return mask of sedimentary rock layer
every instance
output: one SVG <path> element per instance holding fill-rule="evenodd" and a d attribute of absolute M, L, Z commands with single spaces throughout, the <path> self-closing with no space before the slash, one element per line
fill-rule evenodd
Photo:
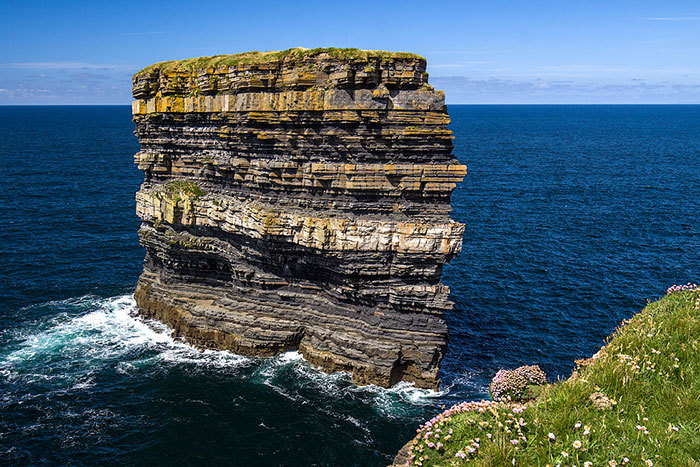
<path fill-rule="evenodd" d="M 389 386 L 403 380 L 427 388 L 437 388 L 440 363 L 448 340 L 443 314 L 452 307 L 448 288 L 440 283 L 442 266 L 460 251 L 464 226 L 450 219 L 450 194 L 467 170 L 452 156 L 452 138 L 443 93 L 428 86 L 425 59 L 412 54 L 342 49 L 292 49 L 282 52 L 252 53 L 159 63 L 142 70 L 133 78 L 133 114 L 141 149 L 134 158 L 146 177 L 136 197 L 138 214 L 143 221 L 139 234 L 147 254 L 135 295 L 141 313 L 169 323 L 175 333 L 198 346 L 228 349 L 247 355 L 272 355 L 297 348 L 307 360 L 327 371 L 351 371 L 354 382 Z"/>

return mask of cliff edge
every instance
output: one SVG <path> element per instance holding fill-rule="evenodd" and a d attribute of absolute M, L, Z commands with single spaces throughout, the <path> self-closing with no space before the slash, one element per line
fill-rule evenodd
<path fill-rule="evenodd" d="M 695 284 L 669 287 L 665 297 L 648 304 L 645 309 L 623 323 L 593 357 L 576 361 L 576 368 L 570 378 L 540 388 L 540 396 L 529 402 L 464 402 L 453 406 L 420 426 L 414 439 L 405 445 L 396 457 L 393 465 L 414 466 L 545 466 L 700 466 L 700 366 L 700 288 Z M 509 384 L 520 384 L 513 378 Z"/>
<path fill-rule="evenodd" d="M 390 386 L 400 381 L 414 382 L 417 387 L 437 388 L 440 363 L 447 345 L 447 330 L 443 314 L 452 307 L 448 288 L 439 282 L 443 265 L 460 251 L 464 226 L 450 219 L 450 195 L 467 171 L 452 154 L 452 136 L 443 93 L 428 86 L 425 59 L 414 54 L 348 49 L 295 49 L 278 52 L 259 52 L 156 63 L 133 76 L 133 117 L 141 149 L 134 158 L 145 177 L 137 196 L 137 212 L 143 222 L 138 234 L 147 254 L 135 294 L 140 312 L 171 325 L 175 334 L 200 347 L 226 348 L 240 354 L 266 356 L 297 348 L 305 359 L 329 372 L 348 371 L 356 383 Z"/>

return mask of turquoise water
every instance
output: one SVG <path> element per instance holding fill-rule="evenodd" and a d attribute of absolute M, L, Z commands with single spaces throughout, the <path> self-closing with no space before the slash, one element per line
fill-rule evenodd
<path fill-rule="evenodd" d="M 0 248 L 0 462 L 6 464 L 170 464 L 207 465 L 215 462 L 239 465 L 385 465 L 422 420 L 435 414 L 443 404 L 486 397 L 486 385 L 497 369 L 538 362 L 552 378 L 569 375 L 574 359 L 592 354 L 619 322 L 665 292 L 667 286 L 699 279 L 700 224 L 697 219 L 700 178 L 700 106 L 450 106 L 457 155 L 470 172 L 453 197 L 454 217 L 467 224 L 463 253 L 447 268 L 443 279 L 452 289 L 457 308 L 448 316 L 451 342 L 443 367 L 441 392 L 420 391 L 404 384 L 391 390 L 352 386 L 344 374 L 326 375 L 308 366 L 295 352 L 263 360 L 214 351 L 200 352 L 172 339 L 163 325 L 136 317 L 132 294 L 145 252 L 138 245 L 134 195 L 142 178 L 131 159 L 138 148 L 128 106 L 120 107 L 1 107 Z"/>

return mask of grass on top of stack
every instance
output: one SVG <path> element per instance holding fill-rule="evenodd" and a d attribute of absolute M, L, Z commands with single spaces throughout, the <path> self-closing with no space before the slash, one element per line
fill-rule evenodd
<path fill-rule="evenodd" d="M 158 70 L 166 72 L 179 72 L 203 70 L 207 68 L 216 68 L 224 66 L 247 65 L 261 64 L 286 60 L 291 61 L 299 61 L 319 55 L 325 54 L 332 58 L 350 61 L 366 61 L 374 59 L 384 60 L 411 59 L 426 60 L 417 54 L 405 52 L 395 52 L 376 50 L 363 50 L 355 48 L 318 48 L 310 49 L 298 47 L 280 51 L 269 51 L 261 52 L 255 51 L 229 55 L 220 55 L 179 60 L 174 60 L 155 63 L 143 69 L 138 73 L 151 72 Z"/>

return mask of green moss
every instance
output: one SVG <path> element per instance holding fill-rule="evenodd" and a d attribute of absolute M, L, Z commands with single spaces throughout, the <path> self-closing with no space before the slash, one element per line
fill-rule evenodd
<path fill-rule="evenodd" d="M 183 180 L 172 180 L 167 182 L 165 187 L 167 192 L 172 195 L 177 200 L 185 198 L 196 198 L 206 194 L 196 183 Z"/>
<path fill-rule="evenodd" d="M 154 72 L 158 71 L 165 72 L 191 72 L 205 69 L 246 64 L 264 64 L 283 60 L 300 61 L 325 53 L 336 59 L 359 61 L 368 61 L 372 59 L 378 59 L 384 61 L 391 61 L 399 59 L 414 59 L 425 60 L 422 56 L 405 52 L 393 52 L 373 50 L 362 50 L 355 48 L 332 48 L 316 48 L 312 49 L 298 48 L 293 48 L 282 51 L 274 51 L 262 52 L 254 51 L 231 55 L 222 55 L 202 57 L 189 59 L 158 62 L 143 69 L 137 74 Z"/>
<path fill-rule="evenodd" d="M 468 465 L 483 466 L 506 465 L 526 466 L 567 465 L 617 465 L 700 466 L 700 307 L 700 290 L 672 293 L 651 304 L 618 329 L 596 358 L 580 362 L 580 367 L 568 380 L 544 387 L 539 399 L 524 408 L 506 404 L 461 405 L 440 415 L 420 431 L 412 449 L 410 465 L 435 466 Z"/>

